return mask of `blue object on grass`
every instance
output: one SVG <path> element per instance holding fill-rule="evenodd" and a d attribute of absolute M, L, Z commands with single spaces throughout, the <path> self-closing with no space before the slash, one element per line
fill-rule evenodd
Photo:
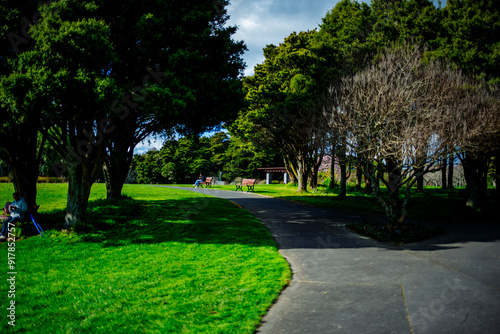
<path fill-rule="evenodd" d="M 41 236 L 42 238 L 44 232 L 42 228 L 30 212 L 30 215 L 31 219 L 37 230 Z"/>

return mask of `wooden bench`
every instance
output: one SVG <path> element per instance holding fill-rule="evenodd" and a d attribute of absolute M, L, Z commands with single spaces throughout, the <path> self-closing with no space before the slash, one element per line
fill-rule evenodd
<path fill-rule="evenodd" d="M 247 187 L 247 192 L 254 192 L 254 186 L 257 179 L 243 179 L 240 184 L 235 183 L 236 187 L 236 189 L 235 191 L 239 190 L 243 191 L 242 187 L 246 185 Z"/>
<path fill-rule="evenodd" d="M 211 187 L 212 179 L 214 178 L 210 177 L 206 177 L 205 181 L 204 182 L 200 182 L 199 185 L 200 186 L 202 187 L 204 184 L 206 188 Z"/>

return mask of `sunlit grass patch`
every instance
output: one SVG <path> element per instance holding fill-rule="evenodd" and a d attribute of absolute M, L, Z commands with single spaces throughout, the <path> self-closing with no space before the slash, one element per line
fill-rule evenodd
<path fill-rule="evenodd" d="M 248 212 L 225 200 L 188 192 L 143 186 L 126 186 L 123 192 L 133 198 L 119 201 L 96 200 L 90 204 L 87 219 L 89 232 L 51 231 L 45 238 L 33 237 L 16 243 L 16 330 L 31 333 L 39 333 L 41 328 L 48 333 L 78 332 L 91 333 L 252 333 L 273 301 L 288 282 L 291 274 L 286 261 L 277 253 L 277 248 L 268 231 Z M 182 206 L 197 208 L 191 214 L 181 211 Z M 7 247 L 5 242 L 0 248 L 2 258 L 6 258 Z M 95 197 L 103 190 L 100 185 L 94 185 Z M 6 295 L 6 285 L 1 285 L 0 294 Z M 6 330 L 10 327 L 5 321 L 0 327 Z M 9 302 L 2 298 L 2 308 Z"/>

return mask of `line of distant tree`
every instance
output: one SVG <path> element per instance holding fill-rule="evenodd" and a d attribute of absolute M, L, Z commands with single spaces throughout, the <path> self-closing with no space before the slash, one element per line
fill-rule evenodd
<path fill-rule="evenodd" d="M 206 176 L 213 176 L 217 178 L 222 174 L 222 179 L 230 182 L 238 177 L 261 178 L 257 168 L 282 164 L 282 157 L 271 149 L 259 150 L 250 142 L 244 142 L 236 137 L 232 137 L 226 132 L 218 132 L 209 137 L 190 136 L 166 141 L 161 150 L 152 150 L 134 157 L 131 170 L 137 183 L 152 184 L 160 184 L 173 183 L 184 184 L 193 183 L 200 173 Z"/>

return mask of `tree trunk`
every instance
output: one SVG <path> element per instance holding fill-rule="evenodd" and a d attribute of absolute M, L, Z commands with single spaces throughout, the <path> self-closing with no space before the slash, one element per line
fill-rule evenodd
<path fill-rule="evenodd" d="M 417 178 L 417 183 L 416 181 L 417 186 L 416 191 L 419 192 L 423 192 L 424 190 L 424 177 L 422 168 L 418 168 L 417 170 L 416 168 Z"/>
<path fill-rule="evenodd" d="M 311 168 L 310 169 L 310 175 L 309 182 L 311 189 L 316 190 L 317 190 L 318 184 L 318 175 L 319 165 L 315 165 Z"/>
<path fill-rule="evenodd" d="M 393 208 L 388 201 L 384 200 L 384 199 L 380 191 L 379 179 L 380 177 L 377 172 L 374 172 L 369 175 L 373 184 L 372 187 L 372 194 L 377 200 L 383 208 L 385 213 L 388 220 L 388 225 L 387 223 L 388 228 L 393 229 L 395 225 L 396 227 L 397 221 L 396 215 Z M 375 170 L 374 166 L 371 167 Z M 381 172 L 379 169 L 379 173 Z"/>
<path fill-rule="evenodd" d="M 335 157 L 333 154 L 331 157 L 330 178 L 330 180 L 329 189 L 333 190 L 335 187 Z"/>
<path fill-rule="evenodd" d="M 362 188 L 362 184 L 363 174 L 361 163 L 359 160 L 356 166 L 356 189 L 358 189 L 358 190 Z"/>
<path fill-rule="evenodd" d="M 417 187 L 416 191 L 419 192 L 423 192 L 424 190 L 424 172 L 426 159 L 424 155 L 422 153 L 417 159 L 417 163 L 418 167 L 415 167 L 416 178 L 417 182 L 416 183 Z"/>
<path fill-rule="evenodd" d="M 99 151 L 90 157 L 83 158 L 79 164 L 69 166 L 68 171 L 68 192 L 66 214 L 64 223 L 65 227 L 71 227 L 77 224 L 84 224 L 90 192 L 102 162 L 103 147 L 99 146 L 95 151 Z"/>
<path fill-rule="evenodd" d="M 447 187 L 452 189 L 453 188 L 454 188 L 453 182 L 454 174 L 454 154 L 452 153 L 450 153 L 448 161 L 448 182 Z"/>
<path fill-rule="evenodd" d="M 110 164 L 106 161 L 103 165 L 103 173 L 106 186 L 107 194 L 107 199 L 117 199 L 121 198 L 121 194 L 125 178 L 121 178 L 120 171 L 116 171 L 116 168 L 112 168 Z"/>
<path fill-rule="evenodd" d="M 393 231 L 402 223 L 405 217 L 405 208 L 407 201 L 407 196 L 402 202 L 399 198 L 399 181 L 401 178 L 401 173 L 394 161 L 387 160 L 387 165 L 383 166 L 381 162 L 377 165 L 369 161 L 367 164 L 365 175 L 370 178 L 372 185 L 372 194 L 383 208 L 388 221 L 387 228 Z M 387 187 L 388 194 L 386 199 L 383 197 L 380 189 L 380 182 L 383 182 Z M 386 171 L 388 174 L 388 179 L 385 179 L 384 174 Z M 397 191 L 393 190 L 397 187 Z M 408 188 L 407 190 L 406 196 L 408 193 Z"/>
<path fill-rule="evenodd" d="M 123 186 L 128 174 L 133 158 L 133 152 L 135 147 L 142 137 L 138 138 L 135 132 L 135 126 L 131 127 L 129 123 L 116 120 L 117 129 L 111 133 L 109 142 L 107 144 L 107 152 L 104 153 L 104 159 L 103 170 L 106 186 L 108 199 L 118 199 L 122 197 L 122 192 Z"/>
<path fill-rule="evenodd" d="M 423 192 L 424 190 L 424 173 L 426 160 L 426 156 L 425 152 L 420 151 L 418 154 L 416 159 L 417 165 L 415 168 L 416 182 L 417 187 L 416 191 L 419 192 Z"/>
<path fill-rule="evenodd" d="M 402 209 L 402 202 L 399 196 L 399 192 L 401 184 L 401 171 L 397 164 L 397 162 L 390 159 L 388 159 L 386 163 L 386 170 L 388 174 L 388 205 L 390 209 L 388 216 L 390 226 L 394 226 L 400 222 L 400 216 Z"/>
<path fill-rule="evenodd" d="M 372 178 L 371 176 L 373 172 L 373 168 L 372 168 L 370 163 L 368 161 L 365 166 L 365 190 L 367 193 L 371 193 L 373 192 L 372 185 Z M 368 174 L 368 178 L 367 176 Z"/>
<path fill-rule="evenodd" d="M 447 183 L 446 173 L 447 165 L 447 160 L 446 158 L 442 161 L 441 170 L 441 180 L 442 178 L 441 185 L 442 189 L 446 189 Z"/>
<path fill-rule="evenodd" d="M 346 192 L 347 177 L 346 168 L 345 159 L 340 159 L 345 161 L 340 162 L 340 184 L 339 197 L 344 198 L 346 197 Z"/>
<path fill-rule="evenodd" d="M 302 153 L 300 153 L 298 159 L 297 163 L 298 167 L 297 171 L 298 187 L 298 192 L 307 192 L 307 184 L 308 170 L 308 166 L 304 157 Z"/>
<path fill-rule="evenodd" d="M 497 202 L 500 202 L 500 158 L 500 151 L 499 149 L 496 153 L 495 158 L 495 178 L 496 196 Z"/>
<path fill-rule="evenodd" d="M 26 200 L 28 207 L 32 211 L 36 203 L 37 190 L 38 168 L 38 164 L 35 164 L 29 165 L 25 165 L 17 167 L 13 167 L 12 170 L 14 180 L 13 180 L 15 191 L 20 193 L 22 197 Z"/>
<path fill-rule="evenodd" d="M 487 182 L 488 160 L 483 157 L 474 157 L 465 155 L 467 156 L 462 161 L 466 183 L 466 206 L 471 208 L 476 209 L 481 205 L 481 201 L 485 199 L 487 190 Z"/>
<path fill-rule="evenodd" d="M 29 208 L 33 209 L 36 204 L 37 188 L 37 183 L 39 172 L 39 165 L 45 142 L 45 139 L 38 141 L 38 130 L 29 128 L 23 129 L 19 129 L 18 133 L 13 133 L 11 138 L 16 144 L 16 151 L 12 153 L 8 153 L 2 156 L 5 162 L 10 166 L 13 178 L 13 183 L 15 191 L 20 193 L 27 203 Z"/>
<path fill-rule="evenodd" d="M 285 168 L 287 169 L 290 178 L 290 182 L 293 184 L 296 184 L 297 182 L 297 175 L 296 171 L 297 169 L 292 162 L 285 158 L 284 161 Z"/>
<path fill-rule="evenodd" d="M 345 138 L 341 138 L 341 145 L 339 145 L 338 150 L 339 159 L 340 175 L 340 186 L 339 195 L 337 195 L 341 198 L 345 198 L 347 192 L 346 188 L 347 182 L 347 173 L 346 168 L 347 166 L 346 147 L 347 144 Z"/>
<path fill-rule="evenodd" d="M 69 183 L 68 187 L 67 206 L 65 220 L 65 227 L 70 227 L 80 223 L 84 223 L 85 216 L 88 205 L 88 200 L 92 184 L 85 180 L 80 179 L 77 175 L 73 175 L 71 172 L 68 176 Z"/>
<path fill-rule="evenodd" d="M 107 199 L 118 199 L 122 197 L 122 192 L 123 186 L 128 174 L 133 157 L 133 148 L 129 148 L 127 150 L 115 148 L 111 152 L 109 156 L 107 156 L 103 165 L 103 170 L 107 192 Z"/>

